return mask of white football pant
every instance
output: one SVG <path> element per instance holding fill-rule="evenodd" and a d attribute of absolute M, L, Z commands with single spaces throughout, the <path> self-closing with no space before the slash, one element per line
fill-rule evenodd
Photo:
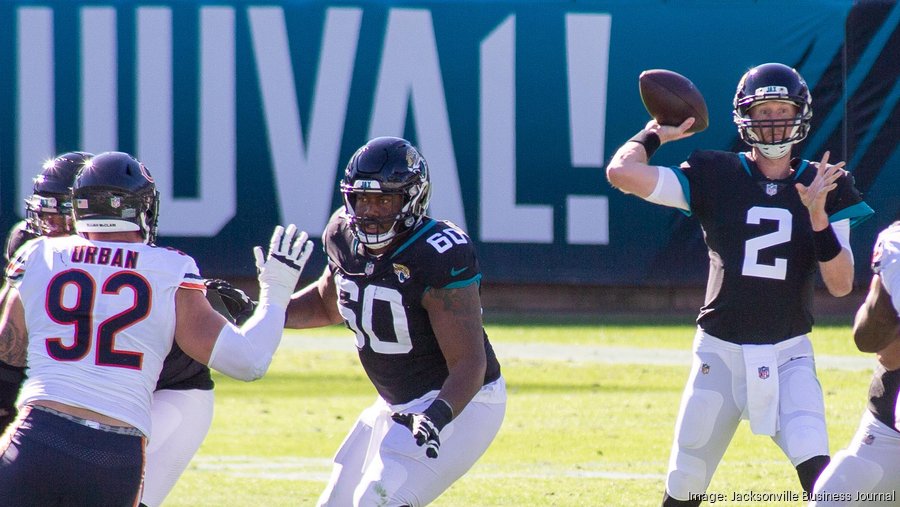
<path fill-rule="evenodd" d="M 152 427 L 146 450 L 146 462 L 143 491 L 141 502 L 149 507 L 158 507 L 172 489 L 203 441 L 211 425 L 214 405 L 214 395 L 212 390 L 166 390 L 154 391 L 151 412 Z"/>
<path fill-rule="evenodd" d="M 688 500 L 692 494 L 704 494 L 742 418 L 747 420 L 747 375 L 742 346 L 718 339 L 699 330 L 694 340 L 692 369 L 682 398 L 669 465 L 665 489 L 675 499 Z M 795 466 L 815 456 L 828 454 L 828 441 L 825 424 L 823 394 L 816 375 L 812 346 L 804 334 L 774 345 L 777 363 L 778 399 L 777 432 L 771 437 Z"/>
<path fill-rule="evenodd" d="M 858 430 L 847 448 L 837 453 L 816 483 L 813 496 L 810 506 L 823 507 L 841 506 L 846 507 L 859 505 L 876 506 L 897 505 L 900 488 L 900 433 L 882 423 L 867 410 L 863 414 Z"/>
<path fill-rule="evenodd" d="M 319 499 L 318 505 L 332 507 L 407 506 L 418 507 L 430 503 L 469 470 L 490 445 L 502 424 L 506 406 L 505 382 L 502 377 L 496 381 L 483 387 L 459 415 L 440 432 L 441 444 L 438 457 L 434 459 L 425 456 L 425 447 L 417 446 L 410 430 L 390 419 L 392 411 L 423 412 L 437 396 L 437 390 L 406 405 L 392 407 L 379 397 L 373 405 L 363 411 L 336 454 L 332 473 L 329 483 Z"/>

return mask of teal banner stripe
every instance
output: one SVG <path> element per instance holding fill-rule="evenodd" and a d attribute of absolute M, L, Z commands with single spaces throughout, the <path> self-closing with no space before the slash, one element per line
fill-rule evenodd
<path fill-rule="evenodd" d="M 889 15 L 859 59 L 857 65 L 849 74 L 844 86 L 843 102 L 845 106 L 850 96 L 854 95 L 883 51 L 888 41 L 900 22 L 900 2 L 898 2 L 891 11 Z M 826 120 L 822 123 L 805 148 L 803 158 L 812 158 L 823 148 L 823 144 L 844 118 L 844 107 L 835 107 L 831 111 Z M 848 169 L 853 170 L 852 164 Z"/>

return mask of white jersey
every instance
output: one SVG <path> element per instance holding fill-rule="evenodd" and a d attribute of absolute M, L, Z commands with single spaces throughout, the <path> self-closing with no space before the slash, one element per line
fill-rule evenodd
<path fill-rule="evenodd" d="M 28 332 L 27 377 L 18 401 L 20 406 L 36 400 L 50 400 L 87 409 L 129 423 L 146 435 L 150 434 L 150 410 L 152 395 L 164 360 L 172 347 L 175 327 L 175 295 L 178 288 L 205 290 L 195 261 L 189 256 L 175 250 L 137 243 L 91 241 L 78 235 L 54 238 L 39 238 L 27 244 L 7 267 L 7 277 L 18 289 L 24 308 Z"/>

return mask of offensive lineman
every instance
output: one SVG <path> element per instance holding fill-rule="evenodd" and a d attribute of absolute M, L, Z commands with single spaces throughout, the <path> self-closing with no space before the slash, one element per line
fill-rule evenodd
<path fill-rule="evenodd" d="M 95 156 L 77 175 L 73 188 L 75 227 L 81 236 L 41 237 L 23 247 L 6 271 L 11 286 L 0 321 L 0 360 L 17 367 L 28 363 L 28 376 L 19 399 L 20 416 L 0 441 L 0 505 L 32 506 L 57 505 L 134 505 L 138 502 L 144 462 L 143 448 L 149 431 L 151 396 L 165 357 L 174 341 L 190 356 L 230 376 L 249 381 L 263 376 L 281 337 L 287 303 L 313 245 L 293 226 L 275 228 L 266 259 L 258 246 L 254 251 L 259 271 L 260 301 L 251 319 L 240 329 L 229 323 L 204 299 L 204 286 L 194 260 L 182 252 L 153 246 L 158 215 L 158 194 L 148 170 L 128 153 L 109 152 Z"/>
<path fill-rule="evenodd" d="M 900 272 L 900 222 L 896 222 L 880 234 L 873 252 L 872 268 L 874 273 L 866 300 L 857 312 L 854 327 L 854 339 L 860 351 L 877 353 L 878 362 L 870 385 L 868 408 L 863 414 L 858 430 L 846 450 L 839 451 L 817 482 L 809 505 L 814 507 L 870 505 L 896 505 L 900 482 L 900 394 Z"/>
<path fill-rule="evenodd" d="M 606 171 L 612 186 L 651 202 L 683 210 L 686 215 L 697 214 L 709 250 L 710 270 L 705 303 L 700 312 L 693 348 L 693 366 L 680 406 L 662 506 L 697 506 L 741 419 L 749 418 L 752 432 L 771 436 L 796 468 L 802 488 L 808 493 L 829 460 L 823 397 L 816 374 L 809 334 L 813 323 L 811 304 L 817 267 L 831 295 L 845 296 L 853 286 L 853 262 L 848 229 L 873 213 L 859 195 L 842 163 L 828 165 L 828 151 L 819 163 L 790 158 L 792 146 L 807 136 L 812 115 L 810 91 L 802 77 L 792 68 L 777 62 L 752 67 L 739 81 L 734 99 L 734 119 L 741 137 L 752 149 L 748 152 L 696 151 L 679 167 L 653 166 L 648 161 L 660 144 L 687 137 L 693 118 L 676 127 L 659 125 L 654 120 L 616 152 Z"/>
<path fill-rule="evenodd" d="M 336 454 L 331 478 L 318 503 L 322 506 L 421 506 L 433 501 L 475 463 L 494 439 L 505 415 L 506 391 L 500 368 L 482 325 L 480 295 L 481 273 L 471 239 L 454 225 L 425 215 L 431 193 L 427 162 L 408 141 L 390 136 L 371 139 L 350 158 L 340 188 L 346 205 L 333 214 L 322 237 L 329 262 L 319 280 L 293 295 L 286 328 L 310 328 L 344 322 L 355 334 L 360 361 L 380 397 L 361 414 Z"/>

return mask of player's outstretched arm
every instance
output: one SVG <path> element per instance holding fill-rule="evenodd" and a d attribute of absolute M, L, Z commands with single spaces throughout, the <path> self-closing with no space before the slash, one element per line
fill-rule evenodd
<path fill-rule="evenodd" d="M 201 363 L 208 364 L 210 356 L 218 336 L 228 323 L 225 317 L 214 310 L 201 291 L 186 289 L 177 289 L 176 294 L 176 319 L 175 340 L 185 353 Z"/>
<path fill-rule="evenodd" d="M 440 446 L 440 432 L 455 416 L 461 412 L 482 386 L 487 363 L 485 352 L 479 286 L 474 283 L 464 287 L 451 289 L 431 289 L 423 295 L 422 304 L 427 311 L 439 345 L 447 363 L 449 373 L 435 401 L 421 414 L 397 413 L 392 416 L 395 421 L 406 426 L 411 430 L 418 445 L 426 447 L 426 456 L 436 459 Z"/>
<path fill-rule="evenodd" d="M 686 131 L 694 124 L 694 118 L 689 118 L 677 127 L 660 125 L 654 120 L 649 121 L 644 129 L 621 146 L 614 155 L 606 169 L 606 175 L 609 182 L 612 186 L 626 193 L 634 194 L 642 198 L 649 197 L 657 185 L 658 173 L 656 166 L 649 165 L 649 159 L 660 145 L 692 135 Z"/>
<path fill-rule="evenodd" d="M 285 328 L 296 329 L 302 329 L 327 326 L 341 322 L 342 318 L 338 309 L 336 288 L 330 267 L 326 266 L 322 274 L 316 282 L 312 283 L 301 290 L 293 294 L 288 309 Z"/>
<path fill-rule="evenodd" d="M 301 232 L 292 224 L 286 228 L 279 226 L 274 231 L 267 256 L 263 256 L 261 247 L 254 248 L 259 275 L 260 289 L 260 302 L 249 320 L 239 328 L 227 322 L 225 318 L 216 312 L 200 292 L 181 289 L 176 293 L 176 329 L 175 338 L 181 348 L 192 357 L 233 378 L 249 381 L 264 376 L 282 336 L 286 308 L 303 268 L 312 251 L 312 243 L 305 232 Z"/>

